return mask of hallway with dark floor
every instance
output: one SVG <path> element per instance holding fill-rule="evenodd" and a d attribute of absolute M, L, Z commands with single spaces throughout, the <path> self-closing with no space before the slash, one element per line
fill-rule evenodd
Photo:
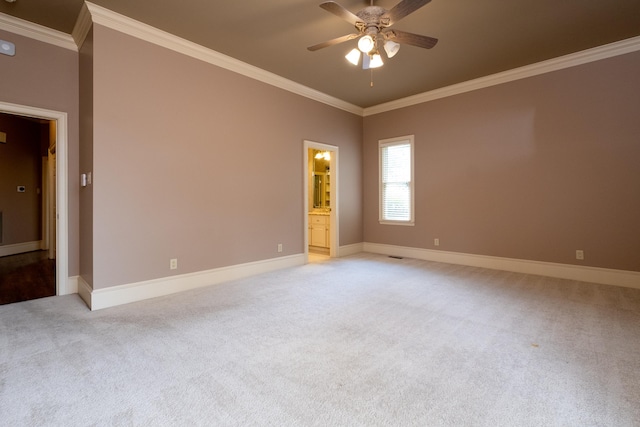
<path fill-rule="evenodd" d="M 48 259 L 48 251 L 35 251 L 22 254 L 0 257 L 0 305 L 40 298 L 52 296 L 56 295 L 55 274 L 55 259 Z"/>

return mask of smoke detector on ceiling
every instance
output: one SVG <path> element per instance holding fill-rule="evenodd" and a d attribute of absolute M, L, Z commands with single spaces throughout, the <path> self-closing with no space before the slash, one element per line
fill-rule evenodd
<path fill-rule="evenodd" d="M 0 54 L 2 54 L 10 56 L 14 56 L 15 54 L 15 45 L 12 43 L 7 41 L 1 40 L 0 41 Z"/>

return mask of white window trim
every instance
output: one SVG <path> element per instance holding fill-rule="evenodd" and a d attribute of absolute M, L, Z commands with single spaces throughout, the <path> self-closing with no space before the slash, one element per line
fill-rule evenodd
<path fill-rule="evenodd" d="M 414 135 L 408 135 L 404 136 L 379 140 L 378 149 L 379 171 L 379 224 L 392 225 L 415 226 L 415 191 L 414 166 L 415 162 L 414 147 Z M 387 220 L 383 219 L 383 203 L 382 160 L 382 149 L 389 146 L 396 145 L 405 144 L 409 143 L 411 151 L 411 160 L 410 203 L 410 219 L 405 221 L 403 220 Z"/>

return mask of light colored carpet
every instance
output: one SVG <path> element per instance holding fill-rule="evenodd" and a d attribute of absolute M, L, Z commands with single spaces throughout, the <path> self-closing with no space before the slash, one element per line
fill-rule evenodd
<path fill-rule="evenodd" d="M 0 307 L 0 426 L 215 425 L 342 426 L 640 426 L 640 290 L 622 288 L 408 259 L 398 260 L 368 253 L 334 259 L 166 297 L 90 313 L 77 296 L 53 297 Z"/>

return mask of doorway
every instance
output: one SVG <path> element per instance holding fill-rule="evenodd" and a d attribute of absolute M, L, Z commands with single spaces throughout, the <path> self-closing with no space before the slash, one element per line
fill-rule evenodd
<path fill-rule="evenodd" d="M 40 259 L 43 253 L 44 259 L 55 258 L 52 262 L 54 266 L 55 295 L 65 295 L 74 291 L 68 282 L 68 217 L 67 196 L 68 192 L 67 167 L 67 136 L 68 130 L 66 113 L 10 103 L 0 102 L 0 113 L 6 114 L 38 122 L 48 122 L 51 141 L 56 141 L 47 148 L 47 154 L 42 159 L 42 181 L 40 186 L 41 208 L 40 215 L 41 219 L 39 247 L 34 247 L 34 252 L 30 256 L 24 256 L 25 260 L 20 260 L 20 262 L 36 258 Z M 27 248 L 14 247 L 7 249 L 5 244 L 5 251 L 21 251 L 25 252 Z M 3 228 L 7 230 L 8 224 L 4 221 Z M 19 193 L 21 188 L 16 188 Z"/>
<path fill-rule="evenodd" d="M 318 251 L 321 255 L 326 248 L 326 256 L 337 257 L 339 252 L 339 196 L 338 192 L 339 184 L 339 147 L 317 142 L 305 140 L 303 149 L 304 193 L 304 251 L 306 264 L 310 261 L 310 248 L 313 259 Z M 321 154 L 325 157 L 314 162 L 316 154 Z M 315 170 L 314 165 L 322 164 L 321 170 Z"/>

